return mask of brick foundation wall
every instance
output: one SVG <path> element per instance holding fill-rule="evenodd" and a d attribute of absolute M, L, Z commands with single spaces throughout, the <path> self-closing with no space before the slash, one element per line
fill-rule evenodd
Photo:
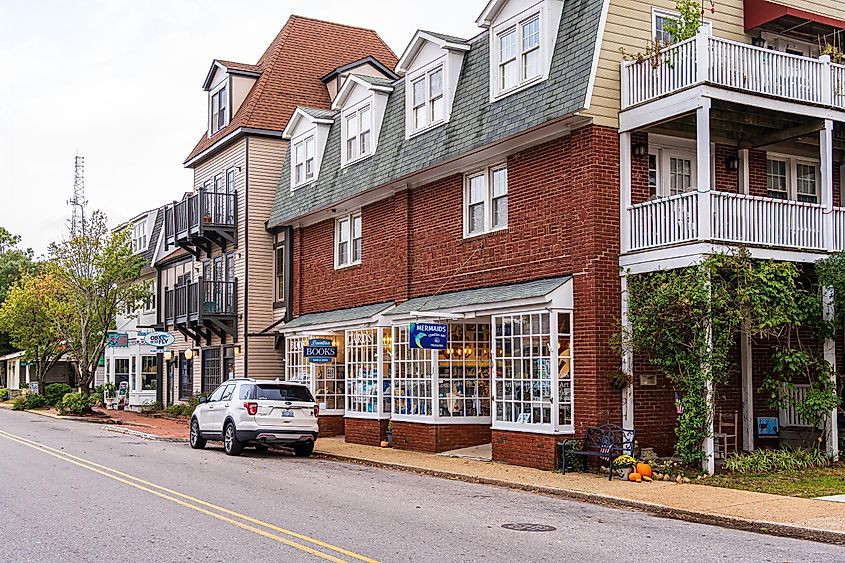
<path fill-rule="evenodd" d="M 342 416 L 321 415 L 318 419 L 319 427 L 319 432 L 318 437 L 329 437 L 343 435 L 344 433 L 344 417 Z"/>
<path fill-rule="evenodd" d="M 439 425 L 398 421 L 393 421 L 393 447 L 399 449 L 429 452 L 434 453 L 489 443 L 491 439 L 491 430 L 489 424 L 474 425 L 466 424 L 447 424 Z"/>
<path fill-rule="evenodd" d="M 569 437 L 564 436 L 493 430 L 492 435 L 492 457 L 493 461 L 547 470 L 554 470 L 557 466 L 557 442 L 565 440 Z"/>
<path fill-rule="evenodd" d="M 385 420 L 353 418 L 347 417 L 344 423 L 344 433 L 346 442 L 378 447 L 382 441 L 386 440 L 386 434 L 389 421 Z"/>

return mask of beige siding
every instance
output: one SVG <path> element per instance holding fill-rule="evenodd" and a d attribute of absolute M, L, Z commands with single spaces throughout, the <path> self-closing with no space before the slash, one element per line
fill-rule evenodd
<path fill-rule="evenodd" d="M 631 54 L 643 51 L 652 36 L 652 8 L 671 10 L 676 6 L 674 0 L 652 0 L 648 4 L 635 0 L 610 0 L 606 26 L 602 42 L 595 83 L 589 109 L 585 114 L 592 116 L 597 124 L 610 127 L 618 127 L 618 114 L 620 106 L 620 64 L 622 60 L 621 48 Z M 751 38 L 744 33 L 743 0 L 717 0 L 715 13 L 707 13 L 704 18 L 712 22 L 714 35 L 747 43 Z M 805 10 L 838 18 L 845 18 L 845 4 L 840 0 L 779 0 L 778 3 Z"/>
<path fill-rule="evenodd" d="M 249 163 L 248 194 L 249 198 L 247 258 L 249 277 L 247 291 L 249 307 L 247 333 L 255 334 L 267 330 L 274 322 L 274 237 L 264 227 L 270 215 L 287 149 L 288 143 L 282 140 L 251 136 L 248 140 Z M 274 378 L 280 376 L 282 369 L 282 353 L 273 348 L 274 338 L 267 336 L 254 336 L 249 338 L 247 349 L 249 376 L 259 378 Z"/>

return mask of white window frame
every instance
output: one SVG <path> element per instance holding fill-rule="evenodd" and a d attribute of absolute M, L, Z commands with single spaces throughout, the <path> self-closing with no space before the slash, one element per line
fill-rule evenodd
<path fill-rule="evenodd" d="M 546 29 L 547 11 L 542 8 L 533 7 L 525 12 L 516 15 L 492 28 L 490 34 L 490 62 L 491 102 L 529 87 L 548 78 L 550 58 L 549 34 Z M 517 76 L 517 83 L 505 89 L 502 84 L 501 68 L 502 62 L 501 58 L 500 37 L 511 31 L 516 31 L 516 49 L 515 60 Z M 539 45 L 523 51 L 523 25 L 528 23 L 536 18 L 538 22 L 539 32 Z M 537 75 L 525 78 L 523 74 L 523 59 L 526 54 L 538 50 L 539 62 L 539 71 Z"/>
<path fill-rule="evenodd" d="M 406 78 L 406 84 L 408 84 L 406 99 L 406 120 L 408 134 L 411 136 L 443 124 L 448 121 L 447 108 L 447 72 L 445 60 L 441 58 L 423 69 Z M 439 119 L 433 120 L 434 100 L 431 94 L 431 75 L 441 71 L 441 91 L 438 98 L 441 104 L 441 115 Z M 414 105 L 414 84 L 423 81 L 424 99 L 421 105 Z M 415 111 L 418 107 L 422 108 L 425 119 L 424 124 L 416 126 Z"/>
<path fill-rule="evenodd" d="M 359 161 L 369 157 L 374 153 L 374 144 L 375 140 L 374 125 L 374 100 L 372 96 L 348 110 L 342 112 L 341 118 L 342 136 L 342 144 L 341 148 L 343 157 L 343 165 L 345 166 Z M 348 133 L 348 125 L 351 120 L 355 120 L 356 126 L 356 134 L 351 138 Z M 361 142 L 365 134 L 369 134 L 368 147 L 367 153 L 361 150 Z M 354 140 L 355 154 L 350 154 L 348 141 Z M 361 112 L 368 111 L 369 117 L 366 121 L 361 120 Z"/>
<path fill-rule="evenodd" d="M 357 260 L 354 255 L 356 246 L 356 240 L 362 240 L 362 231 L 356 238 L 354 225 L 356 220 L 361 221 L 361 212 L 357 211 L 335 219 L 334 236 L 334 243 L 335 269 L 339 269 L 356 265 L 361 264 L 362 258 L 360 250 Z M 347 244 L 347 257 L 343 261 L 340 251 L 340 246 L 342 242 Z M 342 241 L 341 236 L 346 235 L 347 239 Z"/>
<path fill-rule="evenodd" d="M 767 152 L 767 160 L 781 161 L 786 163 L 787 185 L 787 198 L 780 201 L 790 201 L 812 205 L 819 205 L 822 203 L 821 184 L 821 169 L 820 160 L 779 153 Z M 815 170 L 816 202 L 803 202 L 798 199 L 798 178 L 797 169 L 798 165 L 812 166 Z"/>
<path fill-rule="evenodd" d="M 291 184 L 294 189 L 315 181 L 317 176 L 316 163 L 316 131 L 311 131 L 292 141 L 291 176 Z M 302 178 L 297 179 L 298 166 L 302 166 Z M 303 161 L 299 162 L 299 148 L 302 147 Z M 309 142 L 312 150 L 310 159 L 308 155 L 308 150 Z M 311 176 L 308 175 L 308 164 L 310 160 Z"/>
<path fill-rule="evenodd" d="M 227 79 L 224 80 L 209 92 L 209 136 L 213 135 L 224 128 L 229 124 L 231 117 L 231 106 L 232 98 L 231 94 L 230 81 Z M 224 110 L 223 124 L 218 127 L 219 119 L 214 119 L 220 114 L 214 112 L 214 99 L 223 90 L 225 90 L 224 96 L 226 103 Z"/>
<path fill-rule="evenodd" d="M 378 326 L 346 330 L 344 338 L 346 371 L 345 390 L 345 417 L 350 418 L 369 418 L 374 419 L 389 418 L 391 408 L 392 396 L 390 345 L 385 342 L 385 335 L 390 334 L 391 328 Z"/>
<path fill-rule="evenodd" d="M 493 226 L 493 201 L 502 197 L 509 198 L 509 193 L 506 161 L 495 164 L 479 169 L 465 175 L 464 179 L 463 210 L 464 238 L 469 238 L 508 229 L 508 221 L 503 225 Z M 472 179 L 483 176 L 485 181 L 484 216 L 484 228 L 478 231 L 470 231 L 470 204 Z M 493 173 L 505 169 L 506 177 L 506 190 L 503 196 L 494 197 Z"/>
<path fill-rule="evenodd" d="M 653 41 L 657 38 L 657 17 L 677 19 L 681 16 L 679 13 L 675 11 L 656 7 L 652 7 L 651 22 L 651 36 L 650 40 Z M 712 33 L 712 23 L 710 20 L 702 19 L 702 27 L 706 28 L 711 35 Z"/>
<path fill-rule="evenodd" d="M 143 312 L 146 314 L 150 314 L 156 312 L 157 292 L 156 285 L 155 281 L 149 281 L 146 285 L 149 292 L 148 297 L 144 299 L 143 306 Z"/>
<path fill-rule="evenodd" d="M 147 234 L 146 221 L 140 221 L 132 225 L 132 249 L 133 253 L 137 253 L 142 252 L 147 249 L 148 244 L 147 241 Z"/>

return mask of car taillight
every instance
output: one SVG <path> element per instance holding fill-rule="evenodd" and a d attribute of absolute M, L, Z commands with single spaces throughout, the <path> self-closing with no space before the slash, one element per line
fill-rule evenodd
<path fill-rule="evenodd" d="M 255 402 L 245 402 L 244 405 L 249 415 L 253 415 L 253 416 L 257 414 L 258 406 L 259 405 Z"/>
<path fill-rule="evenodd" d="M 313 413 L 315 417 L 319 416 L 319 405 L 315 404 L 313 409 Z"/>

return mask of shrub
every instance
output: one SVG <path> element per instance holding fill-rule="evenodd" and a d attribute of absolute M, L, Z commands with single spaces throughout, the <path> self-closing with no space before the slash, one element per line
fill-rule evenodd
<path fill-rule="evenodd" d="M 81 415 L 90 412 L 94 401 L 92 398 L 81 393 L 76 393 L 73 392 L 65 394 L 58 406 L 60 414 L 68 414 Z"/>
<path fill-rule="evenodd" d="M 55 383 L 46 386 L 44 390 L 44 395 L 48 404 L 51 406 L 58 406 L 65 395 L 72 392 L 72 388 L 68 385 L 63 383 Z"/>
<path fill-rule="evenodd" d="M 4 401 L 8 399 L 9 397 L 8 389 L 6 388 L 0 388 L 0 401 Z"/>
<path fill-rule="evenodd" d="M 48 406 L 46 398 L 42 395 L 31 393 L 25 393 L 18 396 L 13 402 L 13 410 L 26 410 L 39 409 Z"/>
<path fill-rule="evenodd" d="M 185 404 L 177 403 L 179 404 L 170 405 L 163 410 L 168 414 L 175 416 L 190 416 L 195 408 L 189 405 L 191 404 Z"/>
<path fill-rule="evenodd" d="M 772 450 L 760 449 L 753 452 L 734 455 L 726 458 L 723 464 L 723 468 L 728 471 L 738 473 L 761 473 L 785 471 L 799 471 L 814 467 L 820 467 L 829 465 L 831 460 L 824 451 L 799 448 L 797 449 L 780 449 Z"/>
<path fill-rule="evenodd" d="M 159 401 L 155 401 L 155 402 L 143 405 L 141 407 L 144 412 L 159 412 L 164 410 L 163 404 Z"/>

